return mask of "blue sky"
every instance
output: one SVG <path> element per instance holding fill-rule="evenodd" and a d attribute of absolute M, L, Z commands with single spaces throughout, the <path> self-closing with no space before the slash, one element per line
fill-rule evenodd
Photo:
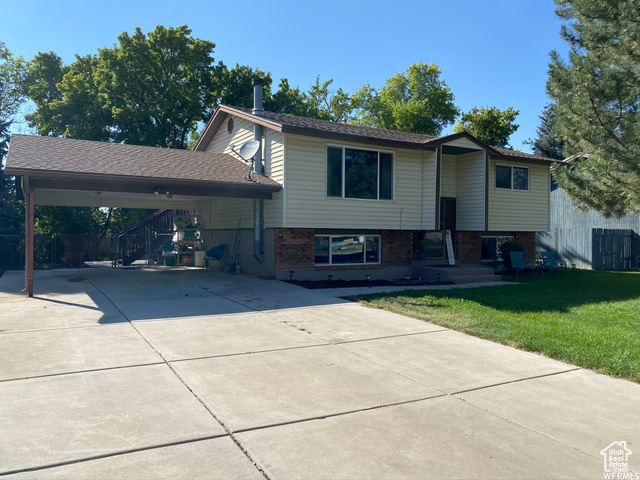
<path fill-rule="evenodd" d="M 178 2 L 161 0 L 96 2 L 92 0 L 76 1 L 10 0 L 3 7 L 3 20 L 0 38 L 11 52 L 29 59 L 39 51 L 54 51 L 70 64 L 76 55 L 95 54 L 98 48 L 115 44 L 118 35 L 124 31 L 131 33 L 138 25 L 146 34 L 160 24 L 168 27 L 186 24 L 193 30 L 192 35 L 216 43 L 214 58 L 228 65 L 245 64 L 271 72 L 275 82 L 283 77 L 306 91 L 319 74 L 322 80 L 334 79 L 333 87 L 353 93 L 365 82 L 379 88 L 390 77 L 418 61 L 437 64 L 442 72 L 441 77 L 455 94 L 455 102 L 463 111 L 487 105 L 505 109 L 511 106 L 520 111 L 517 121 L 521 128 L 511 137 L 511 146 L 530 152 L 521 142 L 534 136 L 542 108 L 548 101 L 545 91 L 550 50 L 556 49 L 565 54 L 566 48 L 559 36 L 561 23 L 556 17 L 554 0 L 404 0 L 384 1 L 326 0 L 322 2 L 231 0 L 191 1 L 178 8 Z"/>

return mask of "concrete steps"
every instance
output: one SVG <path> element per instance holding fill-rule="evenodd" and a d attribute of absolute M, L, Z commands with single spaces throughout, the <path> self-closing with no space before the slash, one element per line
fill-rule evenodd
<path fill-rule="evenodd" d="M 424 266 L 414 267 L 414 276 L 420 276 L 426 279 L 432 280 L 437 279 L 438 273 L 440 276 L 440 281 L 444 283 L 448 282 L 452 282 L 456 284 L 485 283 L 501 281 L 503 276 L 495 274 L 493 267 L 477 266 L 466 266 L 445 266 L 441 267 L 429 266 Z"/>

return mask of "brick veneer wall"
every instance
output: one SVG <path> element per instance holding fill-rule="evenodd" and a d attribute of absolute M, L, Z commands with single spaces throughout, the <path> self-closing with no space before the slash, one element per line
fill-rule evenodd
<path fill-rule="evenodd" d="M 274 246 L 275 254 L 275 270 L 306 269 L 324 270 L 341 269 L 364 269 L 411 265 L 413 257 L 414 231 L 385 230 L 381 232 L 381 264 L 372 264 L 333 266 L 315 266 L 315 229 L 282 228 L 276 229 Z"/>
<path fill-rule="evenodd" d="M 315 260 L 315 233 L 314 229 L 287 228 L 289 229 L 276 229 L 274 250 L 275 256 L 275 270 L 302 269 L 313 269 Z"/>
<path fill-rule="evenodd" d="M 478 265 L 481 263 L 481 242 L 482 232 L 470 231 L 457 231 L 457 247 L 458 249 L 456 257 L 459 264 Z"/>
<path fill-rule="evenodd" d="M 525 257 L 528 261 L 536 255 L 536 232 L 516 232 L 515 234 L 514 241 L 522 246 L 524 251 Z"/>
<path fill-rule="evenodd" d="M 381 236 L 382 255 L 381 262 L 383 266 L 404 266 L 412 264 L 413 257 L 414 231 L 398 230 L 383 230 Z"/>

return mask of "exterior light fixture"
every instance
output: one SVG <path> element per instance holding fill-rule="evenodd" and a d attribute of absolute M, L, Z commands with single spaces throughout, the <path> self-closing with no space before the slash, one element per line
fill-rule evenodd
<path fill-rule="evenodd" d="M 290 282 L 291 280 L 292 282 L 293 278 L 295 271 L 289 271 Z"/>
<path fill-rule="evenodd" d="M 333 275 L 331 274 L 328 275 L 328 280 L 331 281 L 333 280 Z"/>

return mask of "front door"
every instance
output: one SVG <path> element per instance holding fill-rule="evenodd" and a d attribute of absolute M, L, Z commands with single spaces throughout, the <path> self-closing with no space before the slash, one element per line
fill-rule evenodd
<path fill-rule="evenodd" d="M 454 250 L 457 251 L 456 220 L 456 198 L 441 197 L 440 212 L 440 229 L 442 232 L 444 242 L 445 236 L 445 231 L 450 230 L 451 232 Z M 446 253 L 446 246 L 445 251 Z"/>

